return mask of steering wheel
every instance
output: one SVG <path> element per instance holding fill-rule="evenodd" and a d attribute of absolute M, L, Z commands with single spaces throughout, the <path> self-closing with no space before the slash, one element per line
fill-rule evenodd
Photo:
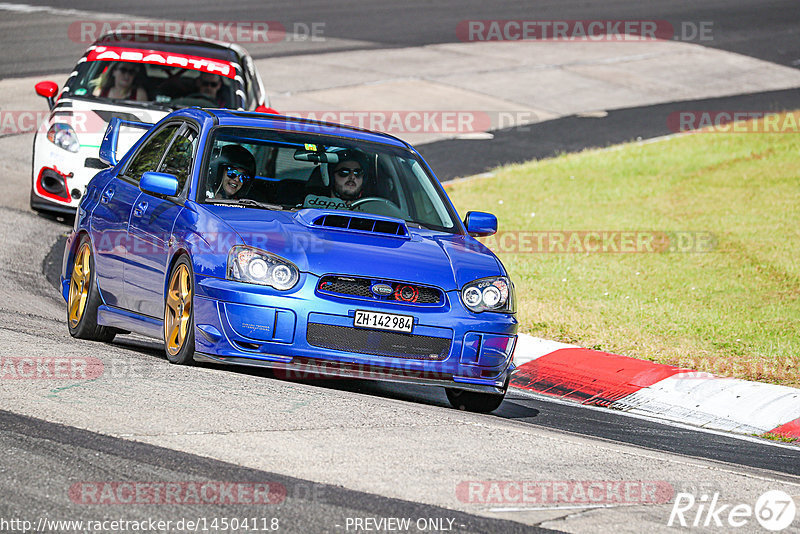
<path fill-rule="evenodd" d="M 193 99 L 202 99 L 212 103 L 215 107 L 217 104 L 216 100 L 212 97 L 204 93 L 197 92 L 188 95 L 182 98 Z"/>
<path fill-rule="evenodd" d="M 393 202 L 383 197 L 365 197 L 355 201 L 350 204 L 350 208 L 356 208 L 364 204 L 372 202 L 380 204 L 389 209 L 389 213 L 375 213 L 377 214 L 398 217 L 402 217 L 403 214 L 400 208 Z"/>

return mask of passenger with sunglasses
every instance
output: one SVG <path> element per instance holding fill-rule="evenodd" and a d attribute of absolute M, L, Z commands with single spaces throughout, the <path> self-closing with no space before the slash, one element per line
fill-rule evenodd
<path fill-rule="evenodd" d="M 148 101 L 147 93 L 141 86 L 142 68 L 141 64 L 129 62 L 115 62 L 103 72 L 95 82 L 94 96 L 96 96 L 118 100 L 129 100 Z"/>
<path fill-rule="evenodd" d="M 222 148 L 219 155 L 209 165 L 209 196 L 218 199 L 236 199 L 245 198 L 250 189 L 255 172 L 255 159 L 249 151 L 240 145 L 227 145 Z"/>

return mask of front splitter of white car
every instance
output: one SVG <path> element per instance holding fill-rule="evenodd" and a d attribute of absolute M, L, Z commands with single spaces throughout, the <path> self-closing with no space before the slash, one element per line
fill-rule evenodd
<path fill-rule="evenodd" d="M 138 107 L 134 104 L 122 105 L 81 98 L 62 98 L 52 110 L 48 119 L 36 132 L 33 147 L 30 203 L 33 210 L 67 214 L 75 212 L 88 183 L 95 174 L 107 167 L 99 158 L 99 147 L 109 122 L 113 117 L 154 124 L 166 115 L 168 111 Z M 52 129 L 55 124 L 69 126 L 77 140 L 77 153 L 62 147 L 47 137 L 55 138 Z M 121 147 L 121 156 L 128 147 Z"/>

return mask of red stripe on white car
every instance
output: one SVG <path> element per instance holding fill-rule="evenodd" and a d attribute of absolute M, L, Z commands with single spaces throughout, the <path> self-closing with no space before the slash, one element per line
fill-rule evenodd
<path fill-rule="evenodd" d="M 230 62 L 183 54 L 154 50 L 101 46 L 97 46 L 88 53 L 86 61 L 121 61 L 137 63 L 145 63 L 186 68 L 223 76 L 234 79 L 236 73 L 234 65 Z"/>

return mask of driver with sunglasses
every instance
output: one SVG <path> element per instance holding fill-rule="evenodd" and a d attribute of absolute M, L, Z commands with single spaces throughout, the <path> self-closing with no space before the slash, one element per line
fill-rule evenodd
<path fill-rule="evenodd" d="M 332 178 L 331 183 L 331 190 L 332 196 L 342 199 L 349 203 L 364 196 L 364 188 L 365 178 L 366 158 L 356 151 L 347 151 L 338 162 L 332 165 L 332 170 L 328 171 Z"/>
<path fill-rule="evenodd" d="M 220 106 L 223 104 L 222 100 L 219 96 L 219 92 L 222 85 L 222 80 L 220 76 L 210 73 L 202 72 L 196 80 L 196 87 L 198 94 Z"/>

